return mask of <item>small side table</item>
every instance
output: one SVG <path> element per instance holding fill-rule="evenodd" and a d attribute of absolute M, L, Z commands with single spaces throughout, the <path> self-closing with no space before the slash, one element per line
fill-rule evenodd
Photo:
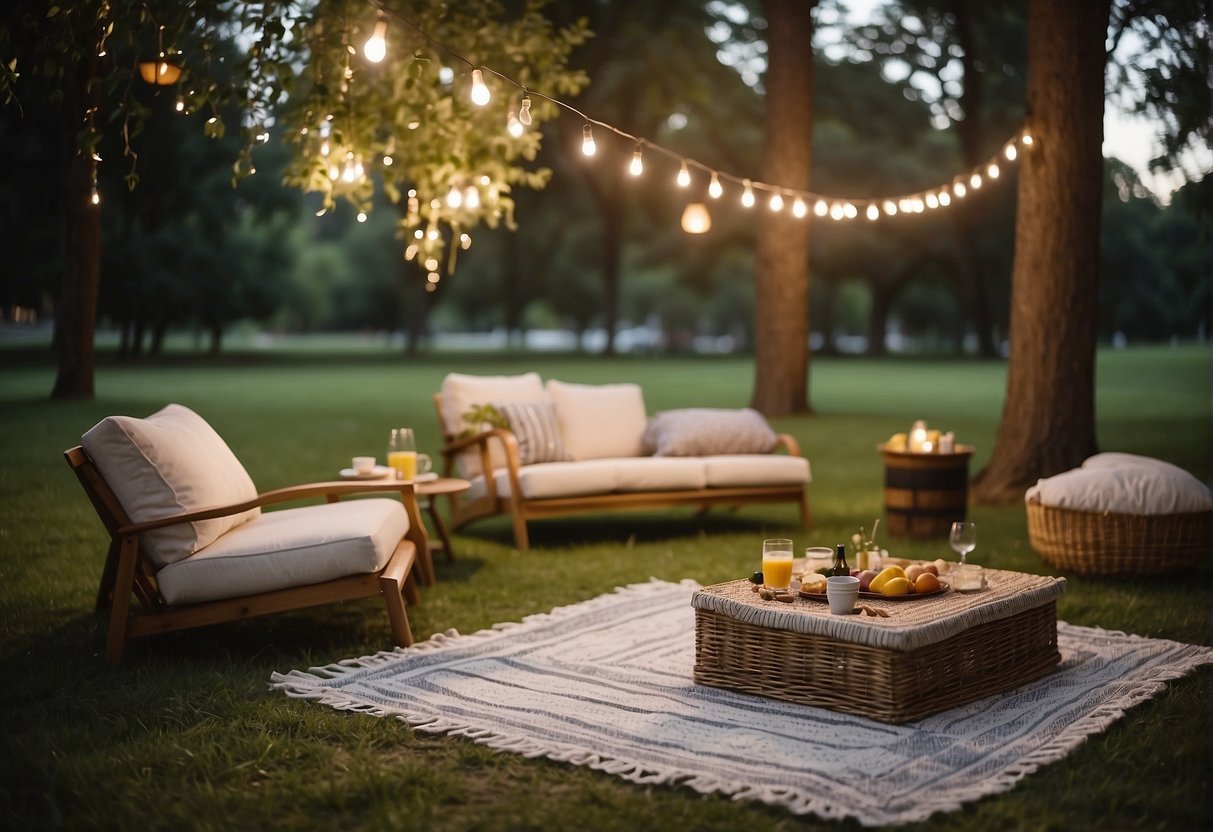
<path fill-rule="evenodd" d="M 435 497 L 460 493 L 468 490 L 472 486 L 468 480 L 440 476 L 438 479 L 418 482 L 415 486 L 416 493 L 425 499 L 421 502 L 421 507 L 427 512 L 440 540 L 430 544 L 431 550 L 440 549 L 445 552 L 447 562 L 454 561 L 455 556 L 445 522 L 437 510 Z"/>
<path fill-rule="evenodd" d="M 966 520 L 969 461 L 975 449 L 968 445 L 957 445 L 954 453 L 915 453 L 890 450 L 882 444 L 879 448 L 884 461 L 886 532 L 893 537 L 923 538 L 946 537 L 953 522 Z"/>

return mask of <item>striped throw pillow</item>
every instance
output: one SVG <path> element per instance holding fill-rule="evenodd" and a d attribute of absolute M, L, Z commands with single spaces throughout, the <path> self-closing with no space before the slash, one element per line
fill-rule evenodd
<path fill-rule="evenodd" d="M 509 420 L 510 429 L 519 443 L 521 465 L 527 465 L 537 463 L 569 460 L 559 431 L 554 406 L 550 401 L 519 403 L 502 403 L 494 406 Z"/>

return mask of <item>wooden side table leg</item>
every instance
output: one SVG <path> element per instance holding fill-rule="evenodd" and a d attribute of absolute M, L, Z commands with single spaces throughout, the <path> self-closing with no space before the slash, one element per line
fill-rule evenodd
<path fill-rule="evenodd" d="M 447 562 L 453 561 L 455 556 L 446 525 L 437 508 L 435 499 L 427 502 L 427 509 L 434 528 L 441 542 L 441 547 L 444 551 Z M 431 548 L 438 548 L 438 545 L 432 545 Z"/>

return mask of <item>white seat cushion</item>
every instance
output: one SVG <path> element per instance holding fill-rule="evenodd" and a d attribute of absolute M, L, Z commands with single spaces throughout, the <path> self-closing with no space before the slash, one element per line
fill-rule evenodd
<path fill-rule="evenodd" d="M 1025 501 L 1037 500 L 1044 506 L 1080 511 L 1140 515 L 1158 515 L 1201 512 L 1213 510 L 1213 500 L 1209 488 L 1183 469 L 1157 460 L 1149 460 L 1150 464 L 1129 463 L 1076 468 L 1049 478 L 1041 479 L 1025 493 Z"/>
<path fill-rule="evenodd" d="M 539 374 L 532 372 L 516 376 L 482 376 L 453 373 L 447 375 L 442 382 L 442 415 L 444 432 L 454 438 L 471 426 L 462 418 L 476 405 L 543 401 L 547 399 Z M 469 479 L 482 472 L 478 451 L 460 454 L 457 461 L 462 475 Z M 506 466 L 505 457 L 498 442 L 490 446 L 490 460 L 494 468 Z"/>
<path fill-rule="evenodd" d="M 255 484 L 225 442 L 204 419 L 182 405 L 172 404 L 144 419 L 122 416 L 108 416 L 82 436 L 82 445 L 118 499 L 130 520 L 136 523 L 254 499 L 257 495 Z M 259 507 L 240 514 L 173 526 L 142 535 L 141 546 L 157 567 L 179 561 L 207 546 L 230 529 L 258 516 Z"/>
<path fill-rule="evenodd" d="M 626 492 L 647 491 L 698 490 L 705 487 L 706 481 L 703 459 L 697 458 L 670 458 L 642 457 L 605 460 L 598 460 L 613 464 L 616 476 L 616 490 Z"/>
<path fill-rule="evenodd" d="M 555 406 L 557 418 L 566 451 L 572 460 L 629 457 L 643 456 L 643 436 L 647 419 L 642 391 L 638 385 L 629 383 L 597 385 L 574 384 L 548 380 L 546 389 Z"/>
<path fill-rule="evenodd" d="M 808 460 L 803 457 L 778 454 L 747 454 L 743 455 L 723 455 L 703 457 L 707 487 L 720 487 L 806 484 L 812 479 Z"/>
<path fill-rule="evenodd" d="M 407 512 L 399 500 L 378 498 L 354 500 L 267 512 L 230 531 L 194 555 L 164 567 L 156 574 L 162 595 L 169 604 L 190 603 L 236 597 L 322 582 L 349 575 L 371 573 L 383 568 L 409 527 Z"/>
<path fill-rule="evenodd" d="M 521 492 L 524 497 L 530 499 L 582 496 L 609 493 L 615 490 L 616 476 L 614 466 L 605 461 L 593 460 L 582 462 L 566 462 L 544 463 L 522 467 L 519 474 Z M 508 471 L 499 469 L 494 476 L 498 497 L 507 497 L 511 494 Z M 472 486 L 468 493 L 469 498 L 475 498 L 485 495 L 484 477 L 480 476 L 472 480 Z"/>

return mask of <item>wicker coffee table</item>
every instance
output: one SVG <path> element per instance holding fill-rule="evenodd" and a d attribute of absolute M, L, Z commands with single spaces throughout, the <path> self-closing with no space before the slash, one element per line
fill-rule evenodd
<path fill-rule="evenodd" d="M 951 592 L 928 598 L 895 601 L 863 598 L 861 602 L 888 611 L 889 618 L 831 614 L 825 602 L 800 598 L 792 604 L 761 600 L 746 579 L 719 584 L 696 591 L 691 602 L 696 611 L 695 682 L 866 716 L 886 723 L 902 723 L 1004 691 L 1048 673 L 1060 662 L 1056 629 L 1056 599 L 1064 592 L 1066 579 L 987 569 L 988 589 L 970 594 Z"/>

